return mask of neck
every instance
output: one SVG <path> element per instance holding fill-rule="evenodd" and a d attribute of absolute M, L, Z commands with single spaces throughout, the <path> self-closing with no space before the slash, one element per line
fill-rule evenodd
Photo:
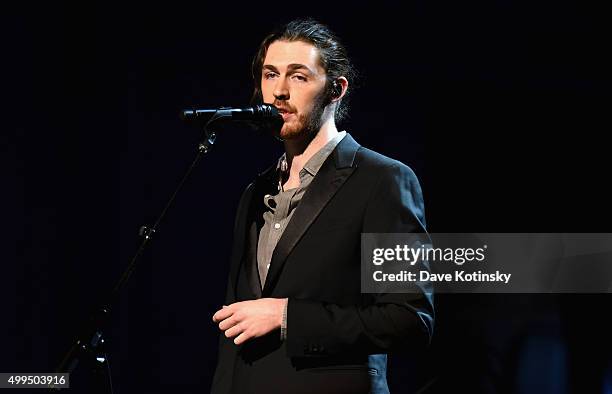
<path fill-rule="evenodd" d="M 338 133 L 333 117 L 329 117 L 318 132 L 313 138 L 305 137 L 301 139 L 291 140 L 285 140 L 284 143 L 288 165 L 290 170 L 290 177 L 299 177 L 299 173 L 305 164 L 310 158 L 337 135 Z"/>

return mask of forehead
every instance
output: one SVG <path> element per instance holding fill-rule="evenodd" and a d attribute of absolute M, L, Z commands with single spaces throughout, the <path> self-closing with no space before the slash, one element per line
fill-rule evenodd
<path fill-rule="evenodd" d="M 290 64 L 302 64 L 312 69 L 323 73 L 324 70 L 320 63 L 319 50 L 311 44 L 301 41 L 274 41 L 268 48 L 264 61 L 264 65 L 271 65 L 279 68 L 283 68 Z"/>

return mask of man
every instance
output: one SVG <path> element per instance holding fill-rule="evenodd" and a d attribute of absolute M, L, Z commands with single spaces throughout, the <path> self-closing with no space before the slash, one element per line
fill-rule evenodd
<path fill-rule="evenodd" d="M 247 188 L 240 201 L 235 222 L 234 241 L 225 305 L 212 316 L 221 331 L 218 363 L 212 388 L 212 393 L 388 393 L 386 381 L 386 353 L 398 349 L 414 349 L 428 344 L 433 330 L 433 307 L 430 291 L 407 294 L 362 294 L 360 290 L 360 235 L 367 232 L 424 232 L 425 219 L 421 190 L 415 175 L 407 166 L 362 147 L 346 132 L 337 130 L 336 123 L 346 112 L 346 98 L 354 73 L 343 46 L 328 28 L 312 20 L 297 20 L 265 38 L 253 63 L 255 101 L 275 104 L 285 120 L 280 133 L 286 152 L 277 163 L 261 174 Z"/>

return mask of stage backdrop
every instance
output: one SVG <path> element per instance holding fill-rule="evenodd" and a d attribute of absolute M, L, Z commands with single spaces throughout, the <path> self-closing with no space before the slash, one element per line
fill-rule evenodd
<path fill-rule="evenodd" d="M 250 63 L 261 38 L 274 27 L 295 17 L 310 16 L 330 25 L 344 41 L 362 77 L 353 92 L 349 119 L 340 125 L 364 145 L 412 166 L 423 187 L 430 232 L 610 232 L 608 149 L 602 136 L 609 132 L 610 88 L 606 10 L 576 2 L 495 1 L 491 2 L 380 2 L 211 4 L 201 1 L 164 3 L 15 4 L 3 12 L 2 172 L 1 278 L 0 372 L 52 372 L 93 305 L 111 287 L 139 244 L 138 227 L 152 223 L 194 155 L 200 132 L 179 122 L 178 111 L 187 107 L 247 106 L 251 92 Z M 210 319 L 223 302 L 235 208 L 243 188 L 283 152 L 277 141 L 236 127 L 220 134 L 213 151 L 197 168 L 140 263 L 113 314 L 107 334 L 116 393 L 194 393 L 209 390 L 216 359 L 217 328 Z M 520 392 L 601 392 L 609 359 L 609 296 L 499 296 L 438 296 L 437 327 L 431 354 L 401 354 L 390 358 L 389 376 L 392 392 L 408 392 L 429 382 L 432 392 L 465 389 L 475 392 L 495 392 L 502 389 Z"/>

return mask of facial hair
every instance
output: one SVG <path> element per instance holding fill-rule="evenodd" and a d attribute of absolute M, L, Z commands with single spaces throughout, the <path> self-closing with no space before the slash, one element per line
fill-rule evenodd
<path fill-rule="evenodd" d="M 311 140 L 317 135 L 323 124 L 323 114 L 328 103 L 326 91 L 322 90 L 314 99 L 312 109 L 306 114 L 300 113 L 297 117 L 297 122 L 288 129 L 280 132 L 280 137 L 284 140 L 304 139 Z"/>

